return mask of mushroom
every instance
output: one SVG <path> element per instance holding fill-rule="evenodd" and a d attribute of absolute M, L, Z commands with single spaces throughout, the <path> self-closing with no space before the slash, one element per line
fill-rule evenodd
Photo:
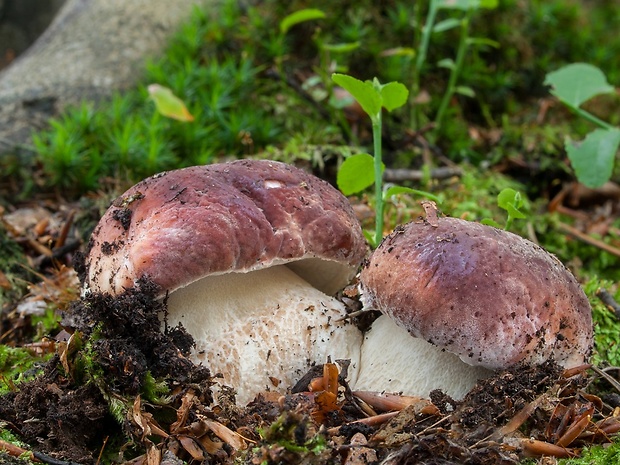
<path fill-rule="evenodd" d="M 143 180 L 116 199 L 101 219 L 90 240 L 84 291 L 116 295 L 136 286 L 145 278 L 159 286 L 161 298 L 167 297 L 168 325 L 182 324 L 194 338 L 196 346 L 192 358 L 222 375 L 222 383 L 237 388 L 237 401 L 246 403 L 262 390 L 283 390 L 304 374 L 313 363 L 325 363 L 327 358 L 358 360 L 362 335 L 355 326 L 342 320 L 347 312 L 341 302 L 330 296 L 345 286 L 353 276 L 366 253 L 366 243 L 348 200 L 327 183 L 295 167 L 267 160 L 241 160 L 226 163 L 192 167 L 162 173 Z"/>
<path fill-rule="evenodd" d="M 551 359 L 567 369 L 587 362 L 592 346 L 592 325 L 590 305 L 578 282 L 557 258 L 533 243 L 514 234 L 488 226 L 453 218 L 435 218 L 407 223 L 395 229 L 372 254 L 360 273 L 363 308 L 379 310 L 383 313 L 365 336 L 355 388 L 359 390 L 382 390 L 401 391 L 411 395 L 428 395 L 430 390 L 439 388 L 456 399 L 461 399 L 475 384 L 477 380 L 499 370 L 520 364 L 537 365 Z"/>

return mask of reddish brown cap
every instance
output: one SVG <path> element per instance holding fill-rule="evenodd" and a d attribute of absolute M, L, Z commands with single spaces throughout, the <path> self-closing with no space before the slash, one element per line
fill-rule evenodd
<path fill-rule="evenodd" d="M 297 168 L 282 163 L 264 160 L 240 160 L 226 163 L 192 167 L 162 173 L 143 180 L 114 201 L 92 234 L 87 261 L 88 270 L 85 287 L 91 291 L 118 294 L 144 277 L 153 281 L 165 291 L 173 291 L 208 275 L 256 270 L 276 264 L 287 263 L 302 277 L 326 293 L 333 293 L 346 285 L 366 253 L 366 243 L 351 207 L 346 198 L 326 182 Z"/>
<path fill-rule="evenodd" d="M 451 218 L 438 218 L 431 225 L 428 221 L 413 222 L 398 228 L 381 243 L 361 273 L 363 299 L 366 307 L 380 310 L 390 316 L 411 334 L 456 354 L 467 363 L 494 369 L 502 369 L 521 362 L 535 365 L 551 358 L 566 367 L 583 364 L 590 355 L 592 343 L 591 307 L 578 282 L 559 260 L 535 244 L 514 234 L 485 225 Z"/>

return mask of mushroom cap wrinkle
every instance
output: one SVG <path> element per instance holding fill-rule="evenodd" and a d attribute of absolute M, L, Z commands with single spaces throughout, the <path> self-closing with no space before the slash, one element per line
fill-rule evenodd
<path fill-rule="evenodd" d="M 168 295 L 168 324 L 181 323 L 195 339 L 196 349 L 192 357 L 197 362 L 204 361 L 214 374 L 222 373 L 224 383 L 237 388 L 239 401 L 245 403 L 263 389 L 282 390 L 292 385 L 313 363 L 324 363 L 328 357 L 358 361 L 362 335 L 355 326 L 342 321 L 347 312 L 342 303 L 330 296 L 348 284 L 365 256 L 367 248 L 360 226 L 347 199 L 328 183 L 300 169 L 282 163 L 264 160 L 240 160 L 231 162 L 186 168 L 162 173 L 141 181 L 115 200 L 95 229 L 90 239 L 84 291 L 117 295 L 147 279 L 159 286 L 161 298 Z"/>
<path fill-rule="evenodd" d="M 161 173 L 146 179 L 131 188 L 114 201 L 93 232 L 89 246 L 86 288 L 94 292 L 105 292 L 115 295 L 135 286 L 140 278 L 147 277 L 162 288 L 162 293 L 174 291 L 208 275 L 238 271 L 245 272 L 264 268 L 275 264 L 299 262 L 291 265 L 300 276 L 327 294 L 335 293 L 347 284 L 366 253 L 365 240 L 351 207 L 346 198 L 326 182 L 299 169 L 282 163 L 264 160 L 240 160 L 226 163 L 192 167 Z"/>
<path fill-rule="evenodd" d="M 412 222 L 398 228 L 383 241 L 363 267 L 360 277 L 364 307 L 381 310 L 412 335 L 455 354 L 468 364 L 498 370 L 522 363 L 533 365 L 552 360 L 567 368 L 586 363 L 592 349 L 592 322 L 590 305 L 578 282 L 558 259 L 533 243 L 514 234 L 477 223 L 451 218 L 439 218 L 432 224 L 426 221 Z"/>

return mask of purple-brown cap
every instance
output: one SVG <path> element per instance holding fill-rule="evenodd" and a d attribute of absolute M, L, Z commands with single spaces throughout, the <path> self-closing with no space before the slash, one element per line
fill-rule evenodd
<path fill-rule="evenodd" d="M 431 222 L 425 221 L 412 222 L 398 228 L 381 243 L 361 272 L 362 296 L 365 307 L 381 310 L 411 334 L 457 355 L 466 363 L 493 369 L 503 369 L 521 362 L 534 365 L 551 359 L 568 368 L 587 362 L 592 346 L 592 325 L 590 305 L 578 282 L 557 258 L 533 243 L 514 234 L 485 225 L 452 218 L 439 218 Z"/>
<path fill-rule="evenodd" d="M 231 162 L 186 168 L 162 173 L 146 179 L 131 188 L 113 202 L 92 234 L 87 261 L 88 267 L 85 288 L 90 291 L 117 294 L 135 286 L 140 278 L 148 278 L 161 287 L 162 293 L 183 287 L 205 276 L 233 272 L 246 272 L 285 263 L 303 278 L 325 293 L 332 294 L 346 285 L 366 253 L 366 244 L 358 222 L 346 198 L 326 182 L 297 168 L 282 163 L 264 160 L 241 160 Z"/>

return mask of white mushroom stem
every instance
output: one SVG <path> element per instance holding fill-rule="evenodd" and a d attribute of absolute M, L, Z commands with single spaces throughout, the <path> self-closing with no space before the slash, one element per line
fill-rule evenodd
<path fill-rule="evenodd" d="M 209 367 L 213 374 L 222 373 L 221 383 L 236 388 L 238 402 L 245 405 L 258 393 L 265 390 L 284 392 L 298 381 L 312 365 L 324 363 L 328 358 L 358 360 L 362 336 L 355 326 L 340 319 L 347 314 L 342 303 L 316 289 L 284 265 L 244 273 L 232 273 L 206 277 L 170 294 L 168 302 L 168 324 L 172 326 L 181 323 L 195 339 L 196 347 L 193 359 Z"/>
<path fill-rule="evenodd" d="M 352 384 L 354 390 L 401 392 L 406 395 L 427 397 L 432 390 L 439 389 L 457 400 L 461 400 L 479 379 L 488 377 L 492 372 L 487 369 L 466 364 L 458 356 L 443 350 L 419 338 L 412 337 L 405 329 L 398 326 L 387 316 L 383 315 L 376 320 L 369 331 L 365 334 L 362 346 L 357 378 Z"/>

